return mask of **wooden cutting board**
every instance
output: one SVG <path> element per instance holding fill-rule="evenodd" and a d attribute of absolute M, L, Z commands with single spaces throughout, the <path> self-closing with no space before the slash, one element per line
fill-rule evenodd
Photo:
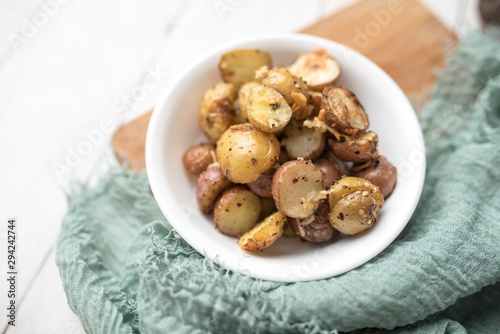
<path fill-rule="evenodd" d="M 386 71 L 398 84 L 406 94 L 418 94 L 423 88 L 431 85 L 435 80 L 434 69 L 442 67 L 444 61 L 443 52 L 445 44 L 448 40 L 456 41 L 457 37 L 449 30 L 421 4 L 416 0 L 362 0 L 347 8 L 328 17 L 301 31 L 303 33 L 319 36 L 341 43 L 365 55 Z M 151 110 L 140 117 L 120 127 L 113 136 L 111 143 L 120 162 L 129 161 L 128 167 L 133 170 L 145 169 L 145 144 L 147 129 L 152 112 Z"/>

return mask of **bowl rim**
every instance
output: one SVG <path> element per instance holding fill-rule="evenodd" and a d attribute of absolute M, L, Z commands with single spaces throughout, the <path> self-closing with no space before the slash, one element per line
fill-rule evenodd
<path fill-rule="evenodd" d="M 329 44 L 333 47 L 339 48 L 357 56 L 357 60 L 367 62 L 379 75 L 392 82 L 394 86 L 404 98 L 405 102 L 410 109 L 414 110 L 406 95 L 395 81 L 389 75 L 370 59 L 356 51 L 340 43 L 324 38 L 300 33 L 281 32 L 277 33 L 258 34 L 227 42 L 204 53 L 176 75 L 169 85 L 165 89 L 153 111 L 147 131 L 145 157 L 146 155 L 146 169 L 152 192 L 156 197 L 160 192 L 158 182 L 155 182 L 158 171 L 155 164 L 154 149 L 154 139 L 160 129 L 156 126 L 163 110 L 165 110 L 168 99 L 180 82 L 191 72 L 210 58 L 249 43 L 278 40 L 290 40 L 296 42 L 304 40 L 318 44 Z M 202 246 L 190 234 L 177 231 L 175 221 L 169 213 L 168 208 L 163 201 L 157 200 L 159 208 L 174 230 L 192 247 L 203 256 L 208 258 L 221 266 L 252 277 L 264 280 L 287 282 L 309 281 L 329 278 L 349 271 L 369 261 L 378 255 L 392 243 L 407 225 L 416 208 L 422 194 L 426 171 L 426 163 L 425 144 L 421 127 L 417 115 L 414 113 L 406 116 L 413 118 L 412 123 L 418 124 L 418 138 L 414 139 L 422 145 L 423 154 L 421 168 L 417 168 L 414 178 L 417 185 L 416 191 L 417 195 L 413 196 L 407 207 L 412 208 L 403 213 L 405 222 L 395 229 L 390 230 L 390 234 L 384 239 L 390 239 L 389 243 L 381 243 L 374 247 L 372 254 L 353 262 L 346 270 L 329 276 L 313 276 L 309 278 L 288 280 L 284 279 L 278 279 L 273 275 L 256 275 L 252 272 L 241 271 L 238 267 L 218 261 L 218 256 L 212 257 L 208 256 Z"/>

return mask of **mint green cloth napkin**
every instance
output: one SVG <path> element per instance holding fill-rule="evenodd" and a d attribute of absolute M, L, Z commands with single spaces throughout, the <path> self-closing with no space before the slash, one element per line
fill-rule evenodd
<path fill-rule="evenodd" d="M 182 240 L 161 214 L 150 192 L 146 174 L 134 175 L 122 169 L 110 171 L 96 187 L 86 187 L 69 197 L 69 210 L 63 222 L 57 250 L 57 261 L 70 307 L 79 316 L 87 333 L 333 333 L 353 330 L 357 333 L 385 333 L 392 329 L 396 333 L 500 333 L 500 45 L 475 32 L 464 39 L 435 87 L 431 100 L 422 112 L 421 119 L 427 146 L 427 176 L 421 200 L 410 222 L 398 238 L 377 257 L 360 267 L 337 277 L 316 281 L 288 284 L 256 280 L 221 268 L 207 260 Z"/>

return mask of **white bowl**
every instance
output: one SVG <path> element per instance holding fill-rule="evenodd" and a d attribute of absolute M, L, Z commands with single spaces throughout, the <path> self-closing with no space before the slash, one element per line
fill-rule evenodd
<path fill-rule="evenodd" d="M 307 35 L 287 33 L 280 33 L 250 38 L 229 44 L 201 56 L 198 61 L 184 71 L 172 84 L 155 109 L 149 125 L 146 147 L 146 159 L 147 171 L 152 190 L 160 208 L 170 223 L 183 239 L 203 255 L 224 267 L 259 279 L 287 282 L 317 280 L 341 274 L 359 266 L 373 258 L 388 246 L 404 228 L 414 211 L 421 194 L 425 175 L 425 149 L 422 133 L 416 115 L 405 95 L 393 80 L 374 63 L 355 51 L 332 41 Z M 288 65 L 301 53 L 322 47 L 339 62 L 342 72 L 337 84 L 345 86 L 356 94 L 366 110 L 371 124 L 369 128 L 379 134 L 379 149 L 398 169 L 398 179 L 396 188 L 381 210 L 379 220 L 372 229 L 353 237 L 343 237 L 324 245 L 316 245 L 303 242 L 296 238 L 281 238 L 272 246 L 257 254 L 247 253 L 238 247 L 237 240 L 220 233 L 215 227 L 211 216 L 202 214 L 198 209 L 195 197 L 197 177 L 188 174 L 183 168 L 182 159 L 183 153 L 192 145 L 208 141 L 201 131 L 198 122 L 198 106 L 204 91 L 221 80 L 217 66 L 220 56 L 226 52 L 237 48 L 256 48 L 269 52 L 275 65 Z"/>

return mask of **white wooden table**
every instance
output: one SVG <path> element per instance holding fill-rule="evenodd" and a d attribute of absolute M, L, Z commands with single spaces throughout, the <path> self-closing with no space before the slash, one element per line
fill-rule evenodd
<path fill-rule="evenodd" d="M 102 159 L 108 154 L 110 134 L 120 125 L 151 108 L 177 72 L 198 56 L 215 45 L 249 35 L 274 31 L 296 31 L 356 0 L 273 1 L 259 0 L 152 0 L 148 1 L 130 0 L 0 0 L 0 149 L 2 160 L 0 164 L 0 268 L 0 310 L 0 330 L 10 333 L 85 333 L 79 321 L 68 307 L 55 260 L 55 246 L 62 218 L 67 208 L 63 190 L 71 180 L 88 180 L 107 162 Z M 477 0 L 445 1 L 424 0 L 425 4 L 449 27 L 462 34 L 468 29 L 478 29 Z M 7 295 L 7 221 L 11 216 L 17 219 L 17 248 L 16 327 L 8 326 L 6 317 Z M 91 146 L 84 144 L 90 136 Z"/>

